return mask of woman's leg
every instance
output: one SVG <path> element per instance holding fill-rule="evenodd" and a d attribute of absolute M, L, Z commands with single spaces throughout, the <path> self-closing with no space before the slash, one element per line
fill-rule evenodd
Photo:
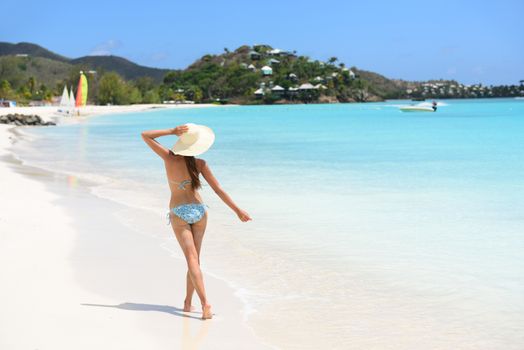
<path fill-rule="evenodd" d="M 200 268 L 198 255 L 190 225 L 184 222 L 179 218 L 174 215 L 171 215 L 171 223 L 177 239 L 185 256 L 187 262 L 190 278 L 192 283 L 201 301 L 203 312 L 202 318 L 212 318 L 211 307 L 207 301 L 203 279 L 202 273 Z"/>
<path fill-rule="evenodd" d="M 207 212 L 202 219 L 198 222 L 192 225 L 191 226 L 195 247 L 197 251 L 199 265 L 200 263 L 200 253 L 203 239 L 205 231 L 207 224 Z M 188 269 L 186 279 L 186 297 L 184 301 L 184 311 L 188 312 L 192 310 L 191 305 L 192 297 L 195 290 Z"/>

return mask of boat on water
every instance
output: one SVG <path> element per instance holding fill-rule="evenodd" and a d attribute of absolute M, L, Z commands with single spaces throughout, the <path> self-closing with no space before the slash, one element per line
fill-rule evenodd
<path fill-rule="evenodd" d="M 402 112 L 436 112 L 436 109 L 431 108 L 433 107 L 415 106 L 404 106 L 399 108 Z"/>
<path fill-rule="evenodd" d="M 436 112 L 437 110 L 437 103 L 434 101 L 431 106 L 423 105 L 415 105 L 403 106 L 399 107 L 400 111 L 405 112 Z"/>

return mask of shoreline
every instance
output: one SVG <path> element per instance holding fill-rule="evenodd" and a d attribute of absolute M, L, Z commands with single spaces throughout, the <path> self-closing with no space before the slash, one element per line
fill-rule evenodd
<path fill-rule="evenodd" d="M 134 232 L 132 225 L 123 225 L 116 216 L 131 217 L 144 212 L 95 196 L 86 185 L 70 187 L 67 176 L 22 164 L 9 149 L 16 138 L 11 125 L 1 125 L 0 130 L 0 171 L 4 184 L 0 221 L 2 246 L 0 277 L 6 281 L 17 281 L 0 293 L 2 300 L 9 300 L 0 319 L 1 330 L 0 345 L 10 349 L 43 347 L 70 348 L 72 343 L 78 348 L 123 346 L 116 341 L 122 336 L 127 339 L 124 347 L 141 349 L 156 343 L 160 349 L 182 342 L 182 348 L 240 348 L 244 347 L 267 349 L 244 322 L 245 304 L 226 281 L 218 279 L 205 271 L 205 256 L 203 270 L 215 317 L 211 321 L 200 321 L 198 313 L 184 313 L 180 311 L 185 290 L 185 264 L 176 241 L 163 221 L 150 213 L 154 230 L 163 229 L 156 234 Z M 46 274 L 35 275 L 40 267 L 45 267 Z M 23 308 L 27 300 L 32 300 L 32 307 Z M 58 336 L 59 330 L 66 330 L 68 336 Z M 12 249 L 30 244 L 30 249 Z M 93 325 L 98 329 L 92 339 Z M 21 274 L 20 266 L 28 267 Z M 198 306 L 196 295 L 192 304 Z M 29 210 L 22 209 L 31 202 Z M 13 200 L 19 205 L 11 206 Z M 21 194 L 19 188 L 25 188 Z"/>
<path fill-rule="evenodd" d="M 110 106 L 94 105 L 88 105 L 77 109 L 80 113 L 80 115 L 69 116 L 58 113 L 59 106 L 43 106 L 21 107 L 12 107 L 0 108 L 0 116 L 10 114 L 35 114 L 47 121 L 53 121 L 60 120 L 60 122 L 69 122 L 95 116 L 121 114 L 125 113 L 142 112 L 150 110 L 167 109 L 192 109 L 199 108 L 220 107 L 220 105 L 210 104 L 153 104 L 136 104 L 134 105 L 114 105 Z"/>

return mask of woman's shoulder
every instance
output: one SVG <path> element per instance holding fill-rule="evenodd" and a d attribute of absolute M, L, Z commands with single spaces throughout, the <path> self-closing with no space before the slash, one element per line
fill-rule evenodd
<path fill-rule="evenodd" d="M 196 163 L 198 172 L 201 172 L 207 164 L 205 160 L 200 158 L 195 158 Z"/>

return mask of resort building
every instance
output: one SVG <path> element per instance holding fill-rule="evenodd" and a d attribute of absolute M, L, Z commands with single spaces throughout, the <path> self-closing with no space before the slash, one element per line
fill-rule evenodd
<path fill-rule="evenodd" d="M 264 96 L 265 95 L 264 90 L 263 88 L 261 88 L 257 89 L 254 93 L 254 95 L 258 98 L 260 98 Z"/>
<path fill-rule="evenodd" d="M 276 65 L 280 63 L 280 61 L 276 59 L 270 59 L 268 62 L 269 65 Z"/>
<path fill-rule="evenodd" d="M 261 54 L 255 51 L 251 51 L 250 50 L 249 55 L 252 60 L 259 60 L 261 58 Z"/>
<path fill-rule="evenodd" d="M 285 93 L 285 89 L 282 87 L 278 85 L 275 85 L 271 90 L 274 95 L 280 96 L 284 94 Z"/>
<path fill-rule="evenodd" d="M 252 71 L 254 72 L 256 71 L 256 67 L 252 64 L 250 64 L 247 68 Z"/>
<path fill-rule="evenodd" d="M 273 70 L 272 68 L 268 66 L 265 66 L 261 68 L 262 74 L 265 76 L 271 76 L 273 74 Z"/>
<path fill-rule="evenodd" d="M 309 83 L 305 83 L 305 84 L 300 85 L 299 90 L 310 90 L 317 89 L 313 85 Z"/>

